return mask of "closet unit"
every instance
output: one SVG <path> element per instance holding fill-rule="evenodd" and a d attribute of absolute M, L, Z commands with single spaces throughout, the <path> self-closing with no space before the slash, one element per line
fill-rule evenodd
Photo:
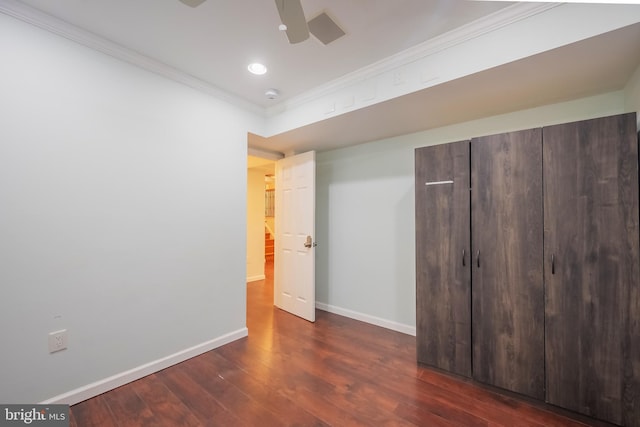
<path fill-rule="evenodd" d="M 640 323 L 638 173 L 638 144 L 635 113 L 543 128 L 544 186 L 544 219 L 546 322 L 546 399 L 550 403 L 617 424 L 640 426 Z"/>
<path fill-rule="evenodd" d="M 472 199 L 472 234 L 474 261 L 472 269 L 472 296 L 473 376 L 479 381 L 540 399 L 544 398 L 544 308 L 543 273 L 542 150 L 540 129 L 535 129 L 473 139 L 471 143 Z"/>
<path fill-rule="evenodd" d="M 638 138 L 636 134 L 636 117 L 634 113 L 478 138 L 470 141 L 416 149 L 417 350 L 419 362 L 623 426 L 640 426 L 640 274 L 638 190 Z"/>
<path fill-rule="evenodd" d="M 470 284 L 471 273 L 470 262 L 470 246 L 469 143 L 465 141 L 423 148 L 416 150 L 416 191 L 422 195 L 416 198 L 416 254 L 420 261 L 417 265 L 417 291 L 416 298 L 418 315 L 417 320 L 417 361 L 471 378 L 471 337 Z"/>

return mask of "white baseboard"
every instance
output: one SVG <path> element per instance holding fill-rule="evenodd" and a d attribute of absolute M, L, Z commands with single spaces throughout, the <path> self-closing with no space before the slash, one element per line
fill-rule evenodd
<path fill-rule="evenodd" d="M 358 312 L 327 304 L 319 302 L 316 302 L 316 308 L 325 311 L 347 317 L 399 332 L 409 335 L 416 336 L 416 327 L 400 323 Z"/>
<path fill-rule="evenodd" d="M 257 281 L 263 280 L 267 277 L 263 274 L 261 275 L 259 275 L 247 277 L 246 281 L 247 283 Z"/>
<path fill-rule="evenodd" d="M 178 352 L 168 356 L 148 363 L 140 366 L 59 395 L 40 403 L 44 404 L 67 404 L 72 405 L 91 398 L 169 367 L 249 335 L 246 327 L 217 338 Z"/>

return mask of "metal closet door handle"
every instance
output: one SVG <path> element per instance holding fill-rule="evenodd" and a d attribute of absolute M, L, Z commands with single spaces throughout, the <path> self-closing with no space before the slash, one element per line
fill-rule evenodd
<path fill-rule="evenodd" d="M 555 254 L 552 254 L 551 259 L 551 272 L 553 276 L 555 273 Z"/>
<path fill-rule="evenodd" d="M 465 257 L 465 251 L 463 248 L 462 253 L 462 265 L 463 267 L 466 266 Z"/>
<path fill-rule="evenodd" d="M 479 269 L 480 265 L 480 251 L 478 250 L 476 256 L 477 266 Z"/>

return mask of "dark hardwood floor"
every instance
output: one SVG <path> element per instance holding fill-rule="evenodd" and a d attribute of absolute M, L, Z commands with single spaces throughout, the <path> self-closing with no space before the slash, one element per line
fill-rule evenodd
<path fill-rule="evenodd" d="M 316 323 L 312 324 L 273 307 L 272 269 L 268 268 L 267 280 L 247 284 L 249 337 L 237 341 L 71 407 L 71 426 L 168 426 L 427 426 L 585 426 L 540 404 L 528 402 L 416 365 L 416 338 L 318 310 Z"/>

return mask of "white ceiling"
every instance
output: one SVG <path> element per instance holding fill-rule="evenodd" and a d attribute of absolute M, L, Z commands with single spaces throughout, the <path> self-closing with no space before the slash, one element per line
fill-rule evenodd
<path fill-rule="evenodd" d="M 327 82 L 366 66 L 507 6 L 512 3 L 476 2 L 461 0 L 301 0 L 308 21 L 324 11 L 345 30 L 346 36 L 326 46 L 313 37 L 302 43 L 290 45 L 285 34 L 278 30 L 280 20 L 274 0 L 208 0 L 197 8 L 191 8 L 175 0 L 21 0 L 27 4 L 76 26 L 171 66 L 262 107 L 267 107 L 305 92 Z M 256 61 L 262 61 L 270 70 L 265 76 L 254 76 L 248 73 L 247 64 Z M 264 94 L 268 88 L 277 88 L 282 95 L 276 101 L 268 100 Z"/>
<path fill-rule="evenodd" d="M 428 40 L 513 4 L 509 2 L 450 0 L 301 0 L 308 20 L 325 11 L 347 32 L 346 36 L 326 46 L 312 37 L 303 43 L 290 46 L 284 33 L 278 31 L 279 18 L 274 0 L 208 0 L 198 8 L 190 8 L 176 0 L 0 0 L 0 2 L 27 5 L 191 76 L 255 109 L 277 108 L 277 104 L 300 96 L 336 79 L 367 67 Z M 267 138 L 252 138 L 252 146 L 278 152 L 300 152 L 310 149 L 323 150 L 417 131 L 495 114 L 621 89 L 640 63 L 640 23 L 636 25 L 421 91 Z M 264 76 L 253 76 L 245 69 L 251 61 L 263 61 L 270 71 Z M 282 94 L 277 100 L 268 100 L 263 93 L 269 88 L 277 88 Z"/>

